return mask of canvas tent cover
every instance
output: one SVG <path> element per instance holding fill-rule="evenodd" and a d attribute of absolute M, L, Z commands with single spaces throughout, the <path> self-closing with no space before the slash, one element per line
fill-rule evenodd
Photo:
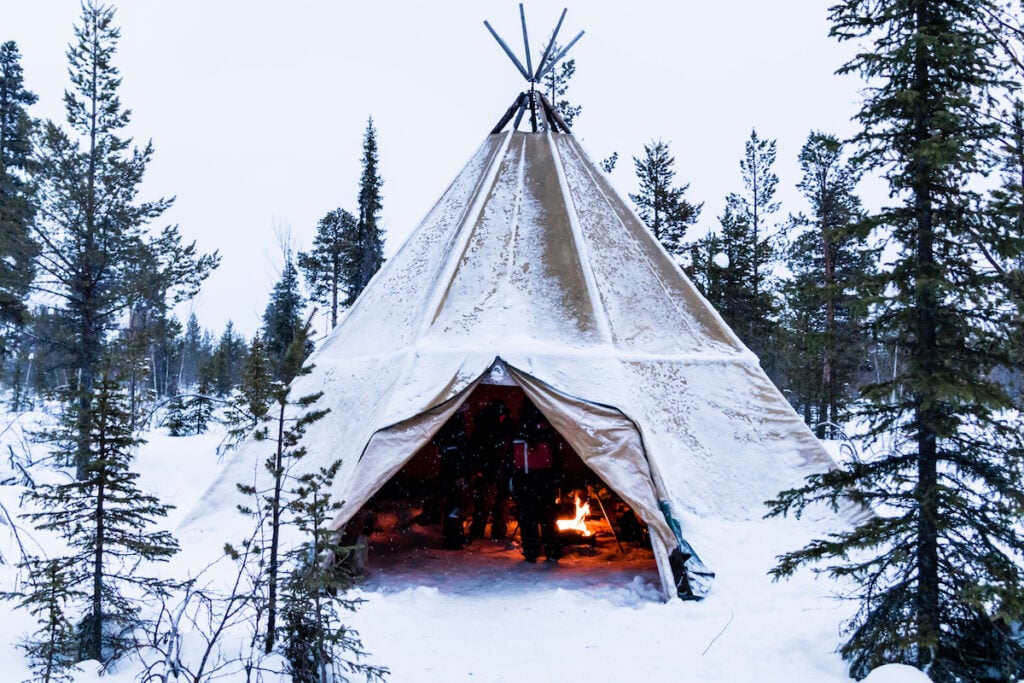
<path fill-rule="evenodd" d="M 335 496 L 346 503 L 335 523 L 343 525 L 432 436 L 476 384 L 493 370 L 519 384 L 584 460 L 648 524 L 667 596 L 675 590 L 668 557 L 688 528 L 709 517 L 760 518 L 763 502 L 813 472 L 831 467 L 831 459 L 760 368 L 758 362 L 687 279 L 569 134 L 509 131 L 490 135 L 401 249 L 386 264 L 311 359 L 316 369 L 296 382 L 292 395 L 324 391 L 320 404 L 332 412 L 311 426 L 304 441 L 309 453 L 298 466 L 305 471 L 342 459 Z M 266 444 L 249 443 L 234 455 L 208 496 L 234 497 L 235 482 L 251 482 L 265 457 Z M 688 564 L 697 591 L 707 590 L 706 570 L 694 556 Z"/>

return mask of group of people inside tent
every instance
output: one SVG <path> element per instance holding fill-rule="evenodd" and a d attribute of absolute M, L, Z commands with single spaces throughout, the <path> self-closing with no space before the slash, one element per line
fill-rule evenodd
<path fill-rule="evenodd" d="M 472 438 L 468 428 L 468 406 L 464 403 L 434 436 L 433 442 L 438 451 L 442 514 L 442 548 L 461 549 L 471 540 L 484 537 L 490 521 L 490 538 L 496 540 L 506 539 L 509 531 L 509 501 L 514 502 L 524 559 L 535 563 L 542 553 L 548 561 L 557 561 L 563 553 L 556 522 L 556 494 L 561 467 L 560 440 L 550 423 L 529 399 L 524 399 L 518 424 L 503 400 L 494 399 L 482 407 L 472 418 Z M 469 522 L 468 538 L 464 530 L 467 518 Z"/>

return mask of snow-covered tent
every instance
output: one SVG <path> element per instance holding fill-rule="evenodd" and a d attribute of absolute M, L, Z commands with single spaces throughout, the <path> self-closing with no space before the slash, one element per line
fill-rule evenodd
<path fill-rule="evenodd" d="M 707 518 L 747 519 L 763 515 L 763 502 L 811 473 L 832 467 L 831 459 L 759 366 L 758 359 L 744 346 L 680 270 L 568 132 L 560 132 L 554 119 L 542 132 L 502 131 L 508 117 L 485 141 L 401 249 L 385 265 L 311 359 L 316 369 L 298 380 L 293 395 L 324 391 L 320 404 L 331 412 L 308 428 L 304 471 L 342 459 L 335 496 L 345 504 L 334 523 L 341 527 L 406 464 L 481 383 L 516 384 L 539 407 L 584 462 L 647 524 L 666 597 L 678 593 L 684 574 L 697 597 L 706 593 L 712 575 L 683 536 Z M 234 455 L 208 495 L 220 500 L 234 492 L 234 482 L 251 481 L 265 454 L 265 445 L 251 444 Z"/>

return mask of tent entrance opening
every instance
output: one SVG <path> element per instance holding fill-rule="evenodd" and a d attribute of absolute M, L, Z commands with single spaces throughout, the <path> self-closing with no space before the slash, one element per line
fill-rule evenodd
<path fill-rule="evenodd" d="M 365 505 L 348 526 L 362 532 L 368 551 L 365 572 L 370 582 L 390 583 L 405 576 L 418 585 L 450 584 L 460 576 L 478 581 L 485 576 L 500 583 L 512 567 L 530 565 L 522 560 L 557 560 L 557 574 L 568 580 L 589 576 L 591 580 L 613 581 L 616 574 L 627 584 L 639 575 L 656 585 L 659 576 L 646 525 L 633 511 L 573 450 L 553 429 L 554 453 L 530 444 L 524 419 L 529 422 L 535 410 L 519 386 L 479 384 L 454 415 Z M 535 473 L 551 467 L 551 487 L 540 502 L 531 501 L 527 470 L 533 462 Z M 546 538 L 543 523 L 539 533 L 523 526 L 536 516 L 535 505 L 552 515 L 556 539 Z"/>

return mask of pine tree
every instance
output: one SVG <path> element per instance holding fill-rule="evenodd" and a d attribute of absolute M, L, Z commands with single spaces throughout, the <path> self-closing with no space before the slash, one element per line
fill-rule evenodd
<path fill-rule="evenodd" d="M 216 395 L 225 396 L 242 381 L 243 369 L 246 359 L 247 345 L 244 339 L 235 330 L 232 322 L 228 321 L 224 331 L 221 335 L 208 363 L 202 368 L 200 380 L 209 382 Z"/>
<path fill-rule="evenodd" d="M 684 271 L 689 278 L 700 290 L 709 301 L 713 302 L 716 307 L 721 304 L 724 298 L 722 281 L 728 266 L 727 258 L 723 250 L 722 240 L 716 232 L 712 231 L 688 245 L 688 262 L 684 267 Z"/>
<path fill-rule="evenodd" d="M 337 324 L 339 308 L 346 299 L 346 284 L 354 279 L 351 274 L 360 263 L 355 249 L 358 221 L 354 215 L 344 209 L 335 209 L 322 218 L 318 223 L 312 250 L 298 253 L 298 264 L 303 273 L 312 301 L 328 307 L 332 330 Z"/>
<path fill-rule="evenodd" d="M 228 442 L 233 446 L 254 432 L 260 424 L 266 421 L 268 413 L 276 395 L 280 390 L 277 374 L 278 366 L 270 356 L 261 336 L 257 334 L 254 338 L 245 357 L 242 373 L 238 385 L 228 401 L 223 419 L 228 431 Z M 264 439 L 269 436 L 265 427 L 255 432 L 255 438 Z"/>
<path fill-rule="evenodd" d="M 363 141 L 362 169 L 359 187 L 358 200 L 359 211 L 351 269 L 347 278 L 346 287 L 348 295 L 344 305 L 351 305 L 383 263 L 383 231 L 379 223 L 382 204 L 381 188 L 384 183 L 379 174 L 376 130 L 371 116 L 368 121 Z"/>
<path fill-rule="evenodd" d="M 988 213 L 996 228 L 1008 237 L 1024 238 L 1024 101 L 1014 97 L 1001 117 L 1001 133 L 997 147 L 996 159 L 999 171 L 999 185 L 991 191 L 988 201 Z M 1021 312 L 1011 343 L 1011 366 L 1007 369 L 1014 371 L 1011 379 L 1016 381 L 1015 392 L 1018 396 L 1024 392 L 1024 377 L 1021 370 L 1024 366 L 1024 322 L 1024 255 L 1012 249 L 1001 253 L 990 251 L 985 253 L 986 262 L 1003 277 L 1007 288 Z M 1024 28 L 1015 37 L 1024 37 Z"/>
<path fill-rule="evenodd" d="M 39 287 L 62 303 L 75 336 L 73 372 L 78 430 L 78 474 L 83 477 L 92 445 L 91 404 L 94 381 L 109 331 L 117 325 L 120 314 L 137 300 L 139 276 L 158 277 L 162 290 L 171 300 L 191 294 L 217 261 L 217 256 L 195 256 L 194 247 L 181 244 L 176 228 L 166 228 L 154 239 L 148 235 L 147 226 L 172 204 L 167 198 L 141 203 L 136 198 L 153 151 L 151 143 L 138 150 L 123 134 L 131 113 L 123 108 L 117 93 L 122 81 L 112 61 L 121 32 L 113 25 L 114 10 L 87 0 L 82 7 L 81 25 L 75 28 L 76 41 L 67 52 L 72 89 L 64 93 L 69 133 L 50 121 L 44 125 L 38 149 L 39 217 L 35 226 L 42 248 Z"/>
<path fill-rule="evenodd" d="M 566 98 L 571 79 L 575 76 L 575 59 L 563 59 L 541 79 L 540 86 L 546 93 L 548 100 L 557 111 L 567 126 L 571 129 L 578 116 L 582 113 L 582 106 L 573 104 Z M 558 44 L 552 44 L 549 50 L 549 59 L 555 56 L 560 52 L 561 48 Z M 544 54 L 543 50 L 539 53 L 542 59 Z"/>
<path fill-rule="evenodd" d="M 193 387 L 201 382 L 201 371 L 209 363 L 213 353 L 213 346 L 209 333 L 201 328 L 197 316 L 193 312 L 188 319 L 182 341 L 181 360 L 176 382 L 177 386 L 184 389 Z M 207 385 L 211 383 L 207 377 Z M 211 385 L 208 390 L 212 389 Z"/>
<path fill-rule="evenodd" d="M 197 256 L 194 245 L 182 245 L 177 227 L 173 225 L 163 230 L 160 236 L 138 247 L 138 253 L 125 265 L 124 278 L 128 314 L 127 324 L 121 331 L 120 338 L 126 367 L 144 368 L 152 390 L 157 396 L 166 396 L 177 391 L 177 369 L 181 360 L 181 325 L 171 312 L 175 305 L 189 299 L 197 293 L 202 281 L 219 262 L 218 254 Z"/>
<path fill-rule="evenodd" d="M 714 273 L 699 274 L 697 280 L 717 278 L 719 289 L 704 293 L 742 341 L 759 357 L 764 368 L 772 378 L 778 380 L 777 300 L 776 295 L 778 284 L 772 270 L 776 257 L 772 242 L 775 237 L 775 226 L 769 222 L 780 206 L 774 199 L 778 179 L 773 170 L 776 144 L 774 140 L 763 140 L 753 131 L 746 143 L 740 165 L 745 192 L 728 194 L 724 211 L 720 219 L 721 231 L 716 237 L 720 251 L 702 262 L 705 268 L 716 269 Z"/>
<path fill-rule="evenodd" d="M 168 435 L 175 437 L 185 436 L 191 434 L 185 415 L 185 398 L 180 395 L 176 395 L 168 401 L 166 409 L 166 415 L 163 420 L 163 424 L 168 430 Z"/>
<path fill-rule="evenodd" d="M 917 665 L 936 681 L 1015 680 L 1024 673 L 1024 648 L 1010 630 L 1024 618 L 1024 543 L 1019 522 L 1024 499 L 1020 484 L 1024 445 L 1005 389 L 991 379 L 991 370 L 1007 362 L 1007 335 L 1014 313 L 1004 275 L 983 266 L 985 251 L 1010 256 L 1021 253 L 1021 237 L 996 230 L 971 187 L 986 168 L 984 153 L 996 130 L 981 108 L 1001 80 L 992 36 L 980 27 L 988 15 L 1001 9 L 994 1 L 940 2 L 933 0 L 846 0 L 831 8 L 832 35 L 841 40 L 871 41 L 872 50 L 863 50 L 841 70 L 859 74 L 869 82 L 858 118 L 863 130 L 856 136 L 865 167 L 883 173 L 895 203 L 871 218 L 892 244 L 893 264 L 881 274 L 875 328 L 896 342 L 903 361 L 892 379 L 866 388 L 872 434 L 890 445 L 875 459 L 809 479 L 805 486 L 782 493 L 772 504 L 775 514 L 801 510 L 816 499 L 836 504 L 845 499 L 874 506 L 877 515 L 784 556 L 774 574 L 784 577 L 808 562 L 827 561 L 829 574 L 852 578 L 860 605 L 842 650 L 858 679 L 880 664 L 896 661 Z"/>
<path fill-rule="evenodd" d="M 358 661 L 365 653 L 357 632 L 341 624 L 339 607 L 354 611 L 362 601 L 344 597 L 344 593 L 355 584 L 345 561 L 353 549 L 340 543 L 341 535 L 329 525 L 342 505 L 329 495 L 341 463 L 339 459 L 330 466 L 298 477 L 289 493 L 288 509 L 293 524 L 307 541 L 287 554 L 285 559 L 290 568 L 282 586 L 281 612 L 284 625 L 278 630 L 282 649 L 290 664 L 290 672 L 295 683 L 320 683 L 324 681 L 343 680 L 346 673 L 359 674 L 369 680 L 382 680 L 387 671 Z"/>
<path fill-rule="evenodd" d="M 618 152 L 611 152 L 613 153 L 599 162 L 599 166 L 604 173 L 609 174 L 613 172 L 618 160 Z"/>
<path fill-rule="evenodd" d="M 284 269 L 280 278 L 272 290 L 270 299 L 263 316 L 262 338 L 269 356 L 274 361 L 281 361 L 303 322 L 303 311 L 305 304 L 300 288 L 298 273 L 292 260 L 290 252 L 286 252 Z"/>
<path fill-rule="evenodd" d="M 323 417 L 328 411 L 324 409 L 311 409 L 323 392 L 297 397 L 290 397 L 290 384 L 297 377 L 308 373 L 312 368 L 304 364 L 310 325 L 307 321 L 300 329 L 285 355 L 279 378 L 270 387 L 271 402 L 259 421 L 263 423 L 256 433 L 257 440 L 265 441 L 274 448 L 264 463 L 270 482 L 266 489 L 258 489 L 250 484 L 237 484 L 240 491 L 255 498 L 255 507 L 241 506 L 240 511 L 256 518 L 269 537 L 269 542 L 264 549 L 267 623 L 265 634 L 265 653 L 273 652 L 278 633 L 277 617 L 279 609 L 278 594 L 282 578 L 281 530 L 286 522 L 284 514 L 288 505 L 285 488 L 291 467 L 306 454 L 305 447 L 301 445 L 302 436 L 309 425 Z"/>
<path fill-rule="evenodd" d="M 139 625 L 141 601 L 167 593 L 168 583 L 146 575 L 138 563 L 165 560 L 177 551 L 177 543 L 167 531 L 148 531 L 155 519 L 166 516 L 169 507 L 137 488 L 138 475 L 130 470 L 135 450 L 142 442 L 131 430 L 130 398 L 105 366 L 94 387 L 91 418 L 90 451 L 82 477 L 69 483 L 41 485 L 29 492 L 28 497 L 39 509 L 26 515 L 38 529 L 53 531 L 65 540 L 70 554 L 60 560 L 67 566 L 66 583 L 69 589 L 83 594 L 82 618 L 77 627 L 77 659 L 107 660 L 125 648 L 132 629 Z M 77 416 L 72 414 L 52 440 L 59 446 L 55 456 L 67 459 L 77 458 Z"/>
<path fill-rule="evenodd" d="M 761 139 L 753 129 L 745 145 L 744 157 L 740 164 L 746 194 L 731 194 L 726 200 L 739 222 L 747 225 L 752 256 L 750 260 L 753 298 L 757 299 L 762 293 L 769 290 L 770 266 L 773 254 L 770 244 L 773 228 L 769 221 L 779 208 L 779 203 L 774 199 L 778 178 L 773 169 L 776 157 L 776 140 Z"/>
<path fill-rule="evenodd" d="M 685 252 L 685 232 L 698 220 L 703 204 L 692 205 L 683 197 L 690 184 L 673 188 L 675 158 L 670 153 L 668 144 L 659 139 L 644 145 L 644 158 L 633 157 L 640 192 L 628 195 L 637 207 L 638 215 L 670 254 L 678 258 Z"/>
<path fill-rule="evenodd" d="M 213 420 L 215 407 L 211 395 L 211 388 L 209 384 L 201 381 L 195 394 L 188 397 L 185 403 L 185 419 L 194 434 L 202 434 L 208 430 L 209 423 Z"/>
<path fill-rule="evenodd" d="M 857 230 L 864 216 L 854 189 L 861 175 L 843 156 L 842 144 L 833 136 L 812 131 L 798 156 L 804 176 L 798 186 L 810 205 L 810 215 L 794 217 L 787 257 L 792 279 L 783 286 L 787 307 L 784 318 L 785 375 L 790 400 L 811 426 L 816 426 L 820 438 L 832 433 L 832 425 L 840 421 L 845 407 L 852 398 L 857 374 L 867 356 L 870 339 L 865 326 L 868 310 L 863 293 L 867 277 L 873 272 L 874 254 L 864 247 Z"/>
<path fill-rule="evenodd" d="M 33 262 L 39 248 L 31 237 L 30 228 L 35 212 L 34 198 L 29 185 L 29 177 L 33 170 L 31 136 L 35 126 L 26 109 L 37 101 L 37 96 L 25 88 L 19 52 L 15 43 L 10 41 L 0 45 L 0 322 L 22 325 L 27 321 L 27 302 L 29 289 L 35 270 Z"/>

